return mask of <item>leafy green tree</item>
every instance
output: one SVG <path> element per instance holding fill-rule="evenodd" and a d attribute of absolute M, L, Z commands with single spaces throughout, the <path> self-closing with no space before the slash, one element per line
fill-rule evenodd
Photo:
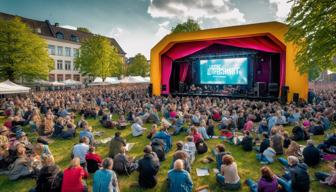
<path fill-rule="evenodd" d="M 83 27 L 78 27 L 77 30 L 78 31 L 89 33 L 93 33 L 87 28 Z"/>
<path fill-rule="evenodd" d="M 287 41 L 290 41 L 297 45 L 299 49 L 296 56 L 295 62 L 298 68 L 301 73 L 306 72 L 310 75 L 310 79 L 317 78 L 322 71 L 329 70 L 336 70 L 336 65 L 333 61 L 333 59 L 336 55 L 336 5 L 335 0 L 290 0 L 293 4 L 291 11 L 287 19 L 289 25 L 289 29 L 285 37 Z"/>
<path fill-rule="evenodd" d="M 76 68 L 79 69 L 82 74 L 91 76 L 100 77 L 105 81 L 105 78 L 116 74 L 120 75 L 118 71 L 122 63 L 122 58 L 119 54 L 116 48 L 112 46 L 110 41 L 105 37 L 98 35 L 94 35 L 87 39 L 81 44 L 79 56 L 76 57 Z"/>
<path fill-rule="evenodd" d="M 33 33 L 31 29 L 18 18 L 7 20 L 0 19 L 0 79 L 9 79 L 13 81 L 20 79 L 30 81 L 36 79 L 47 79 L 49 71 L 53 69 L 54 65 L 53 59 L 49 57 L 47 49 L 47 43 L 41 38 L 37 35 Z"/>
<path fill-rule="evenodd" d="M 189 32 L 197 31 L 201 30 L 201 28 L 197 21 L 196 21 L 192 19 L 188 19 L 186 22 L 178 24 L 174 27 L 171 30 L 172 33 Z"/>
<path fill-rule="evenodd" d="M 139 76 L 143 76 L 143 77 L 148 75 L 149 73 L 149 65 L 146 57 L 143 55 L 139 53 L 134 57 L 132 58 L 129 64 L 128 69 L 128 74 L 130 75 Z"/>

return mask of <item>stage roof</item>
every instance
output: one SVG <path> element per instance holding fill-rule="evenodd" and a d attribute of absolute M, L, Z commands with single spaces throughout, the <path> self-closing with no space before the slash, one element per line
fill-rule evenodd
<path fill-rule="evenodd" d="M 162 69 L 161 56 L 163 55 L 176 44 L 181 43 L 202 41 L 217 40 L 233 39 L 250 37 L 261 36 L 266 36 L 272 39 L 277 44 L 283 47 L 286 51 L 285 55 L 286 59 L 286 73 L 285 84 L 290 87 L 290 96 L 294 93 L 299 93 L 301 98 L 307 98 L 308 86 L 308 79 L 306 74 L 302 75 L 298 72 L 294 64 L 294 60 L 296 52 L 295 46 L 291 43 L 285 42 L 284 36 L 288 29 L 286 24 L 274 21 L 275 22 L 268 22 L 234 26 L 219 28 L 209 29 L 192 32 L 176 33 L 167 35 L 154 46 L 151 50 L 151 82 L 153 86 L 153 94 L 157 95 L 161 95 L 161 85 Z"/>

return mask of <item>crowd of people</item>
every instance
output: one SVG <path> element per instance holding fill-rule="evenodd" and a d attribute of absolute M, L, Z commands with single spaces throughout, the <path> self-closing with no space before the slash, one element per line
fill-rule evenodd
<path fill-rule="evenodd" d="M 129 86 L 94 87 L 77 90 L 34 92 L 32 95 L 9 97 L 0 100 L 0 104 L 5 121 L 0 128 L 0 167 L 11 181 L 26 177 L 36 178 L 36 186 L 30 191 L 89 191 L 85 179 L 91 174 L 93 179 L 92 190 L 96 192 L 111 191 L 119 191 L 117 175 L 129 175 L 135 171 L 139 171 L 138 186 L 142 188 L 153 188 L 158 184 L 157 175 L 168 152 L 174 150 L 170 169 L 167 174 L 168 191 L 192 191 L 195 187 L 190 175 L 191 168 L 197 156 L 211 150 L 215 158 L 207 157 L 206 162 L 216 161 L 217 170 L 215 179 L 222 189 L 240 189 L 243 182 L 253 191 L 303 191 L 309 191 L 311 178 L 307 170 L 323 161 L 332 161 L 336 156 L 336 133 L 331 131 L 322 143 L 317 143 L 312 139 L 312 135 L 324 135 L 336 120 L 336 90 L 319 90 L 314 93 L 314 97 L 306 103 L 292 103 L 285 105 L 275 102 L 269 102 L 245 100 L 232 100 L 213 97 L 204 98 L 196 97 L 173 97 L 149 96 L 145 85 L 131 85 Z M 257 160 L 263 165 L 260 171 L 261 178 L 258 182 L 246 177 L 244 182 L 239 174 L 239 167 L 235 160 L 234 152 L 225 151 L 225 145 L 239 145 L 245 151 L 255 151 Z M 72 139 L 79 135 L 79 143 L 73 146 L 71 153 L 72 160 L 69 166 L 63 170 L 55 164 L 54 158 L 48 146 L 49 138 Z M 96 151 L 97 144 L 91 127 L 87 120 L 89 118 L 97 119 L 104 128 L 118 130 L 110 141 L 108 157 L 102 158 Z M 130 128 L 133 137 L 145 137 L 149 139 L 148 145 L 144 147 L 142 158 L 136 160 L 127 152 L 126 141 L 122 136 L 124 130 Z M 316 178 L 324 185 L 336 186 L 336 164 L 332 163 L 330 173 L 316 172 Z M 275 175 L 269 165 L 279 160 L 285 170 L 283 175 Z M 23 130 L 28 130 L 38 136 L 36 141 L 31 141 Z M 217 139 L 218 143 L 214 149 L 209 149 L 208 140 Z M 176 141 L 173 137 L 183 133 L 186 137 L 184 141 Z M 144 127 L 144 123 L 152 123 L 151 130 Z M 306 141 L 307 145 L 299 146 L 298 141 Z M 288 125 L 293 126 L 288 133 L 284 127 Z M 114 114 L 118 116 L 118 120 L 113 119 Z M 75 121 L 78 114 L 79 120 Z"/>

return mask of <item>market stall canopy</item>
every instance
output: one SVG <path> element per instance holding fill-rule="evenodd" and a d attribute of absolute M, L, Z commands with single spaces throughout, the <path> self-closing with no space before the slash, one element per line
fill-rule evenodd
<path fill-rule="evenodd" d="M 119 84 L 120 82 L 117 77 L 107 77 L 104 82 L 110 84 Z"/>
<path fill-rule="evenodd" d="M 94 83 L 102 83 L 103 81 L 104 80 L 100 77 L 96 77 L 93 82 Z"/>
<path fill-rule="evenodd" d="M 122 83 L 131 83 L 129 84 L 134 83 L 148 83 L 143 77 L 139 76 L 127 76 L 129 77 L 125 77 L 121 80 L 119 81 Z"/>
<path fill-rule="evenodd" d="M 81 85 L 83 84 L 79 81 L 77 81 L 70 79 L 69 79 L 62 82 L 66 85 Z"/>
<path fill-rule="evenodd" d="M 12 94 L 23 93 L 27 93 L 31 90 L 30 89 L 29 87 L 25 87 L 14 83 L 8 80 L 5 81 L 0 83 L 0 94 Z"/>

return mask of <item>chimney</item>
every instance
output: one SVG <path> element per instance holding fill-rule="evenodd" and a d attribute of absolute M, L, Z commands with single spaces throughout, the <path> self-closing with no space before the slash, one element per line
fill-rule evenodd
<path fill-rule="evenodd" d="M 56 21 L 54 25 L 56 26 L 54 27 L 59 27 L 59 23 L 57 22 Z"/>

